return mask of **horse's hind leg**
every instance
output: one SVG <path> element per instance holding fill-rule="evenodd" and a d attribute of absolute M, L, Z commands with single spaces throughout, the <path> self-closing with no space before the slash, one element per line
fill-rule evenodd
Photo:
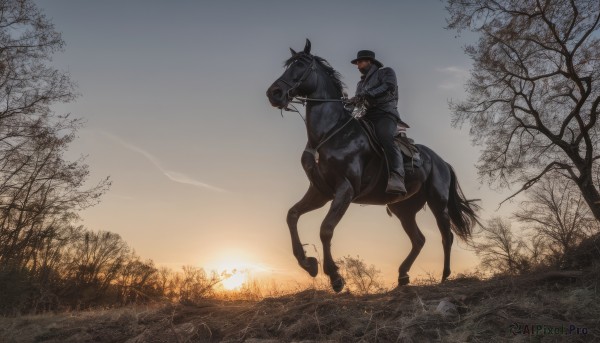
<path fill-rule="evenodd" d="M 399 269 L 398 287 L 399 286 L 407 285 L 410 281 L 408 273 L 425 243 L 425 237 L 420 230 L 416 222 L 416 214 L 423 208 L 425 201 L 419 194 L 407 200 L 397 203 L 388 205 L 389 210 L 398 217 L 401 223 L 403 228 L 409 237 L 412 245 L 411 251 L 402 263 Z"/>
<path fill-rule="evenodd" d="M 304 197 L 291 208 L 289 210 L 287 216 L 287 223 L 290 231 L 293 253 L 301 267 L 307 271 L 311 276 L 315 277 L 318 273 L 318 262 L 316 258 L 312 257 L 307 258 L 302 244 L 300 240 L 297 225 L 300 216 L 306 213 L 322 207 L 330 200 L 315 188 L 311 184 Z"/>
<path fill-rule="evenodd" d="M 442 241 L 444 253 L 444 266 L 442 278 L 443 283 L 451 273 L 450 266 L 451 249 L 453 242 L 453 234 L 451 231 L 451 226 L 450 217 L 448 213 L 448 203 L 447 196 L 438 196 L 434 198 L 436 201 L 428 200 L 428 203 L 433 213 L 442 237 Z"/>

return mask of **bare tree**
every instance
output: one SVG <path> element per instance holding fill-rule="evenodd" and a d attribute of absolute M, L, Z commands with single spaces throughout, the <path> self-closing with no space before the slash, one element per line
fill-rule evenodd
<path fill-rule="evenodd" d="M 55 30 L 54 26 L 39 9 L 32 0 L 0 0 L 0 129 L 3 138 L 13 136 L 29 124 L 35 123 L 38 118 L 52 115 L 49 106 L 56 102 L 69 102 L 75 98 L 74 88 L 68 74 L 60 71 L 49 65 L 53 54 L 60 51 L 64 48 L 64 43 L 59 32 Z"/>
<path fill-rule="evenodd" d="M 92 301 L 102 298 L 116 281 L 121 273 L 128 260 L 130 249 L 124 240 L 117 234 L 104 231 L 95 232 L 91 231 L 83 231 L 80 236 L 70 248 L 66 269 L 63 274 L 65 279 L 69 284 L 68 295 L 82 302 Z"/>
<path fill-rule="evenodd" d="M 209 274 L 203 268 L 199 268 L 192 266 L 183 266 L 183 274 L 181 278 L 179 293 L 180 301 L 187 302 L 194 302 L 206 298 L 214 293 L 214 287 L 222 281 L 223 277 L 214 271 Z"/>
<path fill-rule="evenodd" d="M 39 260 L 41 250 L 56 246 L 57 241 L 67 242 L 64 234 L 68 233 L 72 222 L 77 219 L 77 211 L 98 203 L 100 196 L 108 189 L 109 183 L 106 179 L 93 187 L 85 189 L 83 185 L 89 172 L 87 166 L 82 161 L 68 162 L 63 159 L 63 154 L 74 137 L 75 128 L 60 124 L 49 127 L 39 128 L 36 136 L 30 138 L 17 149 L 10 153 L 3 162 L 4 170 L 0 170 L 0 262 L 30 269 L 35 272 L 45 261 Z M 59 131 L 74 130 L 65 135 L 59 136 Z"/>
<path fill-rule="evenodd" d="M 117 283 L 119 291 L 120 304 L 135 303 L 148 300 L 156 296 L 159 291 L 158 282 L 158 271 L 151 260 L 146 261 L 142 261 L 139 256 L 132 252 L 121 270 L 118 274 Z"/>
<path fill-rule="evenodd" d="M 75 87 L 68 74 L 53 67 L 50 63 L 54 54 L 63 50 L 65 44 L 59 33 L 32 0 L 0 0 L 0 170 L 7 172 L 19 169 L 9 169 L 15 164 L 13 153 L 19 152 L 30 139 L 46 134 L 45 130 L 52 127 L 57 128 L 61 125 L 76 126 L 79 120 L 56 114 L 50 109 L 52 104 L 70 102 L 76 98 Z"/>
<path fill-rule="evenodd" d="M 572 249 L 580 244 L 583 240 L 591 235 L 600 231 L 600 224 L 592 215 L 581 194 L 569 180 L 562 180 L 553 175 L 548 178 L 539 182 L 528 191 L 528 200 L 522 202 L 520 210 L 515 213 L 515 218 L 519 221 L 530 226 L 533 231 L 534 237 L 539 237 L 544 240 L 545 254 L 557 262 Z"/>
<path fill-rule="evenodd" d="M 52 56 L 63 49 L 64 43 L 59 33 L 32 0 L 0 0 L 0 274 L 16 275 L 26 283 L 16 289 L 22 289 L 27 299 L 43 298 L 42 294 L 49 294 L 61 289 L 67 269 L 65 265 L 70 248 L 76 246 L 82 230 L 74 226 L 78 211 L 97 203 L 100 197 L 109 187 L 108 179 L 101 181 L 95 186 L 84 188 L 89 172 L 83 158 L 75 161 L 64 160 L 64 154 L 81 124 L 81 120 L 72 118 L 68 115 L 56 115 L 51 108 L 52 104 L 70 102 L 76 97 L 74 84 L 67 73 L 54 68 L 51 64 Z M 12 287 L 10 278 L 0 279 L 0 287 Z"/>
<path fill-rule="evenodd" d="M 181 282 L 181 278 L 179 274 L 174 272 L 172 269 L 163 266 L 163 267 L 158 268 L 157 275 L 157 288 L 161 296 L 165 297 L 172 301 L 178 299 L 179 295 L 178 296 Z"/>
<path fill-rule="evenodd" d="M 597 123 L 600 107 L 600 38 L 598 34 L 600 15 L 600 3 L 596 0 L 448 0 L 448 29 L 470 30 L 481 34 L 478 43 L 466 47 L 465 51 L 474 62 L 467 88 L 470 97 L 465 101 L 452 105 L 454 126 L 468 121 L 471 126 L 470 133 L 475 143 L 484 148 L 478 166 L 480 176 L 504 187 L 516 181 L 522 185 L 514 195 L 530 187 L 554 169 L 575 182 L 596 219 L 600 221 L 600 196 L 598 179 L 594 172 L 598 168 L 599 150 L 599 127 Z"/>
<path fill-rule="evenodd" d="M 521 272 L 529 266 L 528 259 L 526 255 L 526 246 L 522 239 L 514 237 L 510 222 L 501 218 L 497 217 L 491 219 L 484 225 L 480 226 L 478 235 L 479 239 L 471 243 L 476 253 L 481 259 L 481 266 L 485 269 L 497 273 L 502 273 L 515 274 Z"/>
<path fill-rule="evenodd" d="M 344 257 L 335 262 L 340 266 L 340 271 L 348 284 L 349 289 L 353 290 L 353 291 L 363 295 L 376 293 L 383 290 L 383 284 L 381 280 L 381 271 L 377 269 L 374 265 L 367 266 L 367 264 L 359 257 L 344 256 Z"/>

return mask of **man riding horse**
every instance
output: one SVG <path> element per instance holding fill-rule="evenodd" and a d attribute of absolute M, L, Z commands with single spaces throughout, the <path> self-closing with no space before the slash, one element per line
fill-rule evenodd
<path fill-rule="evenodd" d="M 368 50 L 362 50 L 357 53 L 357 57 L 351 63 L 356 64 L 361 74 L 361 80 L 357 83 L 356 95 L 349 101 L 356 106 L 364 104 L 366 111 L 362 118 L 371 123 L 382 146 L 387 163 L 387 167 L 389 176 L 386 191 L 388 193 L 406 195 L 406 190 L 404 180 L 403 158 L 399 147 L 395 141 L 398 123 L 403 123 L 397 110 L 398 94 L 397 80 L 394 70 L 385 66 L 375 58 L 375 53 Z"/>
<path fill-rule="evenodd" d="M 388 147 L 386 154 L 393 175 L 389 186 L 384 174 L 385 163 L 379 152 L 374 149 L 369 136 L 361 123 L 354 119 L 343 105 L 343 85 L 338 74 L 326 60 L 312 54 L 310 41 L 307 40 L 303 51 L 299 52 L 290 49 L 292 55 L 285 63 L 285 70 L 268 88 L 266 94 L 272 106 L 284 110 L 295 98 L 306 101 L 306 119 L 307 141 L 301 156 L 301 164 L 310 182 L 304 196 L 289 209 L 286 220 L 289 229 L 293 253 L 299 265 L 313 277 L 319 273 L 319 261 L 314 257 L 307 255 L 299 235 L 298 222 L 301 216 L 324 206 L 330 202 L 330 207 L 320 227 L 320 237 L 323 248 L 322 270 L 329 277 L 333 291 L 340 292 L 344 287 L 345 283 L 333 256 L 332 245 L 334 230 L 352 203 L 379 205 L 385 205 L 390 213 L 398 217 L 411 242 L 411 250 L 399 268 L 398 286 L 410 283 L 408 273 L 425 243 L 425 237 L 417 225 L 416 215 L 427 204 L 435 218 L 442 237 L 444 252 L 444 265 L 442 281 L 447 279 L 450 274 L 450 253 L 455 234 L 465 241 L 469 239 L 473 225 L 478 222 L 476 211 L 479 207 L 464 197 L 452 167 L 437 154 L 426 146 L 419 144 L 415 145 L 422 159 L 422 165 L 414 169 L 407 181 L 407 195 L 387 193 L 385 189 L 403 191 L 400 153 L 395 148 L 389 149 L 400 119 L 396 110 L 397 88 L 394 72 L 388 68 L 383 68 L 372 52 L 359 52 L 355 62 L 363 71 L 364 77 L 357 90 L 358 99 L 364 98 L 368 107 L 366 119 L 373 122 L 378 130 L 380 138 Z"/>

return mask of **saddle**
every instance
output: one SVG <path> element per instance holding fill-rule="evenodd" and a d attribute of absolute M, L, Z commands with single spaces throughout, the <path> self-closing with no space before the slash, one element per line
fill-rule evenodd
<path fill-rule="evenodd" d="M 422 167 L 422 160 L 418 149 L 414 144 L 414 140 L 407 137 L 406 132 L 407 125 L 400 121 L 397 128 L 397 133 L 395 136 L 395 141 L 398 145 L 403 156 L 404 167 L 406 172 L 412 172 L 417 168 Z M 375 130 L 371 123 L 365 120 L 359 118 L 358 121 L 367 134 L 370 144 L 379 157 L 384 158 L 383 149 L 376 135 Z"/>

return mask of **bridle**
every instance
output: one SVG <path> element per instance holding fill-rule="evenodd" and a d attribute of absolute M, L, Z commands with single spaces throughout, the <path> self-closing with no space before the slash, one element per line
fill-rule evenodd
<path fill-rule="evenodd" d="M 289 87 L 290 87 L 286 93 L 287 100 L 292 103 L 296 103 L 304 105 L 308 102 L 314 101 L 315 102 L 347 102 L 347 98 L 331 99 L 324 99 L 303 97 L 295 96 L 291 94 L 306 81 L 312 72 L 316 71 L 316 60 L 313 56 L 302 55 L 300 59 L 304 58 L 310 60 L 310 64 L 308 68 L 306 68 L 299 80 L 293 84 L 283 79 L 283 75 L 278 78 L 275 82 L 279 82 L 284 84 Z M 282 110 L 291 111 L 295 111 L 286 107 Z"/>
<path fill-rule="evenodd" d="M 283 75 L 278 78 L 275 82 L 279 82 L 284 84 L 289 87 L 290 87 L 286 93 L 287 100 L 294 100 L 294 96 L 291 94 L 306 81 L 312 72 L 316 71 L 316 61 L 314 58 L 304 55 L 300 58 L 310 58 L 310 64 L 308 68 L 306 68 L 299 80 L 293 84 L 283 79 Z"/>

